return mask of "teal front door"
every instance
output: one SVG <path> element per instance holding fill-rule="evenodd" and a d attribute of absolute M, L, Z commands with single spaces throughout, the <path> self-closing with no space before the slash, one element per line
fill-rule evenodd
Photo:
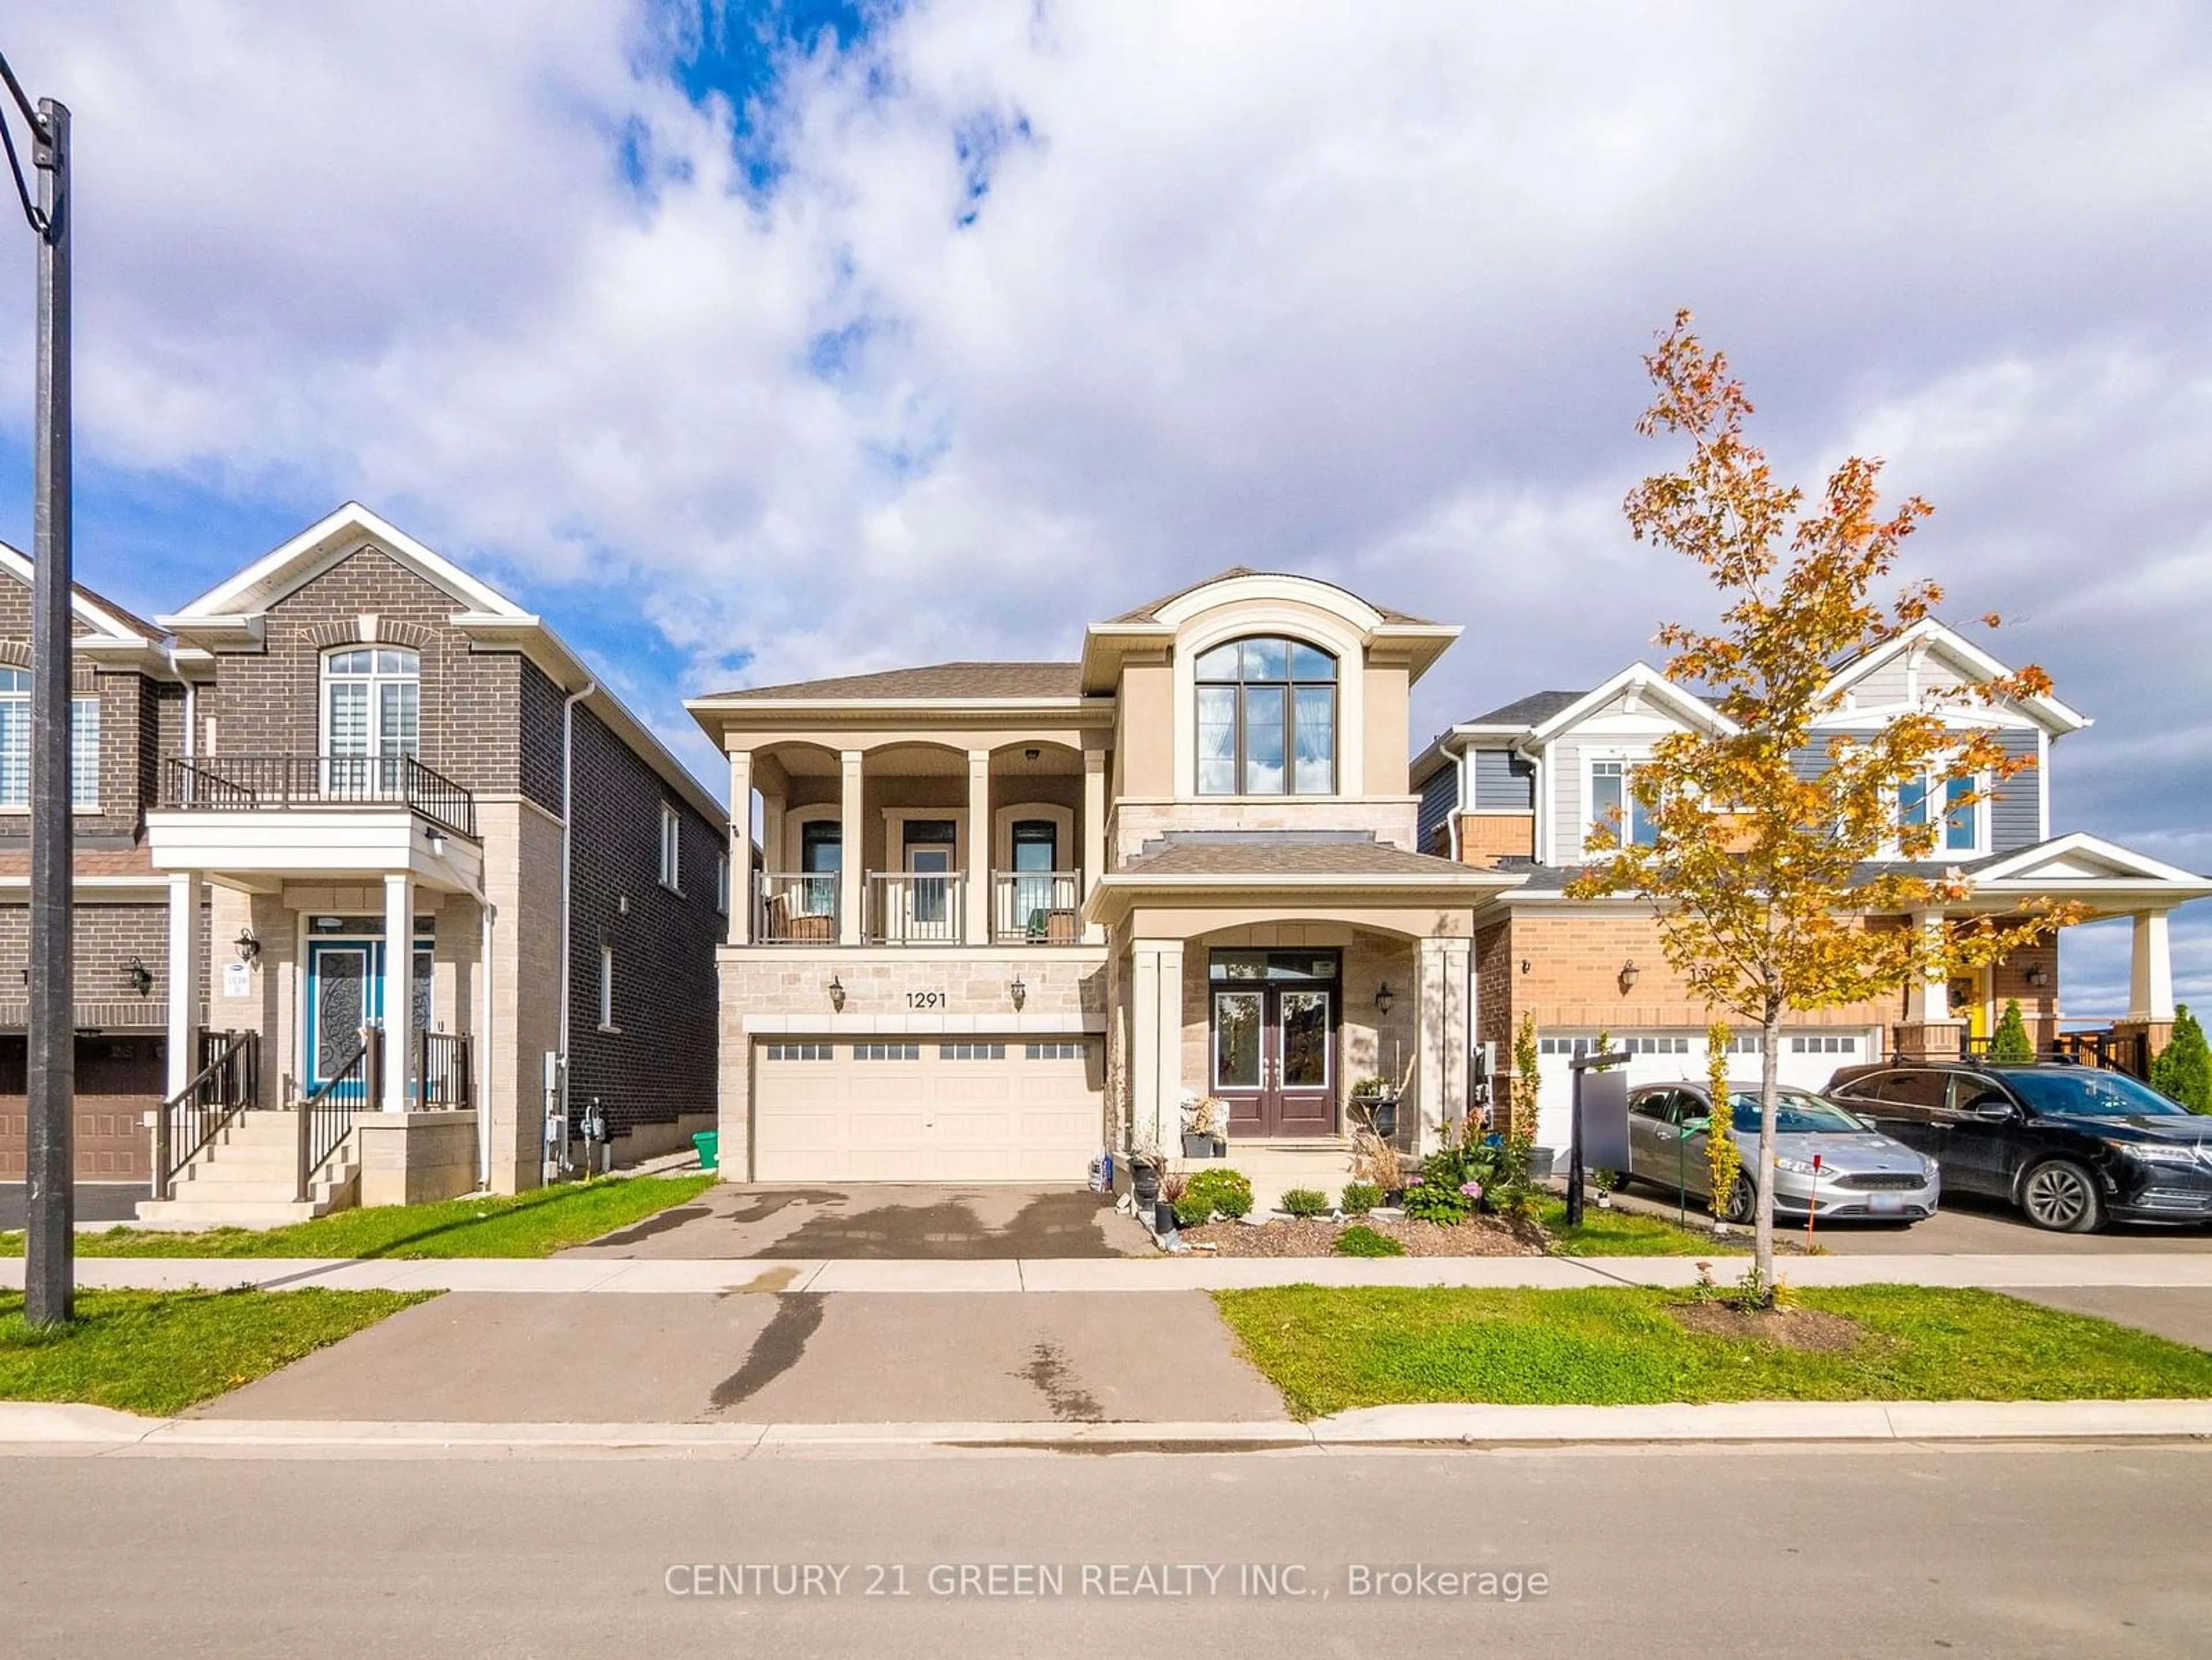
<path fill-rule="evenodd" d="M 308 946 L 307 1014 L 307 1071 L 309 1092 L 318 1090 L 347 1068 L 362 1048 L 365 1031 L 381 1019 L 382 942 L 311 940 Z M 364 1083 L 349 1083 L 342 1091 L 356 1098 L 366 1091 Z"/>

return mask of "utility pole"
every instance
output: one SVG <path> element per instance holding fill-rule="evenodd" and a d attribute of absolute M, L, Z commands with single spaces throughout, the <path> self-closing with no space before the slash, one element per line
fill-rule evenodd
<path fill-rule="evenodd" d="M 38 202 L 33 206 L 9 135 L 5 149 L 27 218 L 38 239 L 35 459 L 31 713 L 28 957 L 26 1319 L 34 1327 L 67 1323 L 74 1315 L 73 1097 L 75 1041 L 72 963 L 73 837 L 71 788 L 72 593 L 69 110 L 51 98 L 33 106 L 3 57 L 0 61 L 7 92 L 31 129 Z M 0 110 L 0 135 L 6 135 L 5 110 Z"/>

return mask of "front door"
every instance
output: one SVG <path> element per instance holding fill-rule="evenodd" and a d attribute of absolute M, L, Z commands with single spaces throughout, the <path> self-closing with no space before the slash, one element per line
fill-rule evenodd
<path fill-rule="evenodd" d="M 1231 1136 L 1270 1137 L 1327 1135 L 1335 1132 L 1335 999 L 1333 987 L 1266 985 L 1214 988 L 1212 1011 L 1212 1091 L 1229 1104 Z"/>
<path fill-rule="evenodd" d="M 307 1054 L 307 1087 L 311 1093 L 345 1070 L 362 1048 L 365 1032 L 381 1018 L 381 942 L 312 940 L 308 945 Z M 361 1084 L 348 1084 L 346 1090 L 357 1097 L 363 1091 Z"/>

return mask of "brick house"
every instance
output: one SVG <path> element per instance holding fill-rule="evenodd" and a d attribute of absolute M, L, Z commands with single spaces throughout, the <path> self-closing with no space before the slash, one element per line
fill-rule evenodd
<path fill-rule="evenodd" d="M 1487 900 L 1474 927 L 1476 1037 L 1482 1055 L 1502 1073 L 1517 1022 L 1531 1014 L 1540 1030 L 1540 1142 L 1565 1143 L 1568 1061 L 1605 1031 L 1630 1053 L 1632 1080 L 1704 1077 L 1711 1010 L 1690 994 L 1666 963 L 1650 904 L 1628 898 L 1571 902 L 1563 891 L 1577 870 L 1626 836 L 1642 835 L 1631 786 L 1636 763 L 1668 732 L 1715 727 L 1718 713 L 1650 666 L 1636 663 L 1591 690 L 1534 693 L 1448 729 L 1413 762 L 1423 848 L 1511 879 Z M 1957 869 L 1975 884 L 1960 912 L 2008 910 L 2038 897 L 2085 904 L 2091 917 L 2131 916 L 2136 928 L 2130 1013 L 2106 1034 L 2114 1051 L 2144 1063 L 2169 1037 L 2174 1003 L 2166 919 L 2174 906 L 2212 893 L 2212 881 L 2085 832 L 2053 835 L 2049 805 L 2053 746 L 2091 723 L 2055 696 L 1946 717 L 1988 722 L 2030 767 L 1972 805 L 1945 811 L 1948 780 L 1933 776 L 1900 801 L 1901 812 L 1943 813 L 1939 848 L 1926 873 Z M 1783 1079 L 1817 1089 L 1838 1067 L 1891 1053 L 1954 1056 L 1987 1041 L 2008 1000 L 2018 1000 L 2039 1046 L 2082 1037 L 2063 1021 L 2056 937 L 1964 981 L 1902 988 L 1892 997 L 1807 1014 L 1783 1033 Z M 1864 733 L 1940 691 L 1997 678 L 2003 666 L 1948 628 L 1930 619 L 1836 671 L 1823 734 Z M 1867 927 L 1943 926 L 1941 911 L 1864 920 Z M 1808 773 L 1826 765 L 1826 736 L 1796 760 Z M 1739 1034 L 1739 1072 L 1756 1067 L 1754 1040 Z"/>
<path fill-rule="evenodd" d="M 174 1175 L 174 1198 L 145 1207 L 152 1217 L 269 1219 L 331 1206 L 526 1189 L 542 1179 L 550 1056 L 572 1111 L 596 1103 L 623 1152 L 655 1152 L 711 1123 L 714 1092 L 713 949 L 724 930 L 727 871 L 720 808 L 539 618 L 364 508 L 349 503 L 184 608 L 149 625 L 86 595 L 79 611 L 77 678 L 98 695 L 99 802 L 78 810 L 79 1048 L 131 1045 L 125 1105 L 135 1115 L 184 1096 L 160 1128 L 105 1164 L 81 1104 L 79 1177 Z M 226 1113 L 200 1108 L 224 1090 L 246 1108 L 197 1151 L 188 1146 Z M 315 1125 L 307 1181 L 279 1154 Z M 253 1055 L 195 1084 L 203 1068 L 242 1043 Z M 114 987 L 124 950 L 146 973 Z"/>

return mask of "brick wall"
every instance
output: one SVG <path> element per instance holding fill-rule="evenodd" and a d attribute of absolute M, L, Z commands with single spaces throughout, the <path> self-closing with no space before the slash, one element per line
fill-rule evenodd
<path fill-rule="evenodd" d="M 1534 819 L 1533 814 L 1462 814 L 1459 820 L 1461 858 L 1468 864 L 1485 867 L 1493 867 L 1499 859 L 1509 857 L 1533 858 L 1534 854 Z"/>
<path fill-rule="evenodd" d="M 112 1024 L 153 1027 L 165 1026 L 167 994 L 167 905 L 160 903 L 80 903 L 73 912 L 73 993 L 76 1003 L 125 1004 L 134 1018 Z M 21 904 L 0 905 L 0 1005 L 22 1003 L 27 958 L 28 922 L 27 908 Z M 143 996 L 130 987 L 125 970 L 134 955 L 154 975 L 152 987 Z"/>
<path fill-rule="evenodd" d="M 158 740 L 157 688 L 137 672 L 100 672 L 87 660 L 73 664 L 72 696 L 92 695 L 99 701 L 100 731 L 98 812 L 77 812 L 72 822 L 76 836 L 89 842 L 114 843 L 137 836 L 152 787 L 154 745 Z M 0 664 L 29 667 L 31 593 L 24 583 L 9 577 L 0 579 Z M 27 836 L 27 817 L 12 812 L 0 815 L 0 848 L 24 846 Z M 80 638 L 91 631 L 81 622 L 73 622 L 73 634 Z M 170 689 L 180 698 L 181 688 Z"/>
<path fill-rule="evenodd" d="M 599 1097 L 614 1131 L 715 1110 L 717 983 L 714 955 L 727 926 L 716 904 L 717 870 L 726 845 L 726 827 L 704 818 L 666 788 L 659 775 L 580 704 L 574 714 L 574 856 L 571 879 L 569 1094 L 576 1106 Z M 661 809 L 664 802 L 677 806 L 682 818 L 680 895 L 661 885 L 659 869 Z M 614 1032 L 599 1029 L 601 946 L 614 947 Z"/>

